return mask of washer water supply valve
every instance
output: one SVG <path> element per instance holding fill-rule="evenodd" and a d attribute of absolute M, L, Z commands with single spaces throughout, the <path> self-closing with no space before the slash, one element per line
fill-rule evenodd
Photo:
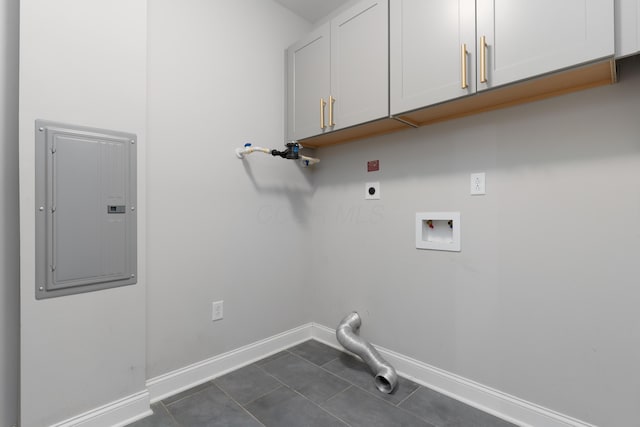
<path fill-rule="evenodd" d="M 303 146 L 296 141 L 291 141 L 286 144 L 284 150 L 280 151 L 275 149 L 271 149 L 260 147 L 255 147 L 250 143 L 246 143 L 243 148 L 236 149 L 236 155 L 239 159 L 243 159 L 245 155 L 255 152 L 261 152 L 266 154 L 270 154 L 275 157 L 278 156 L 285 159 L 296 160 L 300 160 L 302 166 L 305 167 L 318 163 L 320 160 L 316 158 L 305 156 L 299 153 Z"/>
<path fill-rule="evenodd" d="M 283 158 L 296 160 L 299 159 L 299 153 L 300 145 L 296 142 L 290 142 L 286 144 L 286 149 L 283 151 L 279 151 L 274 148 L 271 152 L 272 156 L 279 156 Z"/>

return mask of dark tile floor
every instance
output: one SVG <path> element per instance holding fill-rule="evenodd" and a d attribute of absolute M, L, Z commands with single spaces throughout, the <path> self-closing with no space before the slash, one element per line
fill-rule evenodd
<path fill-rule="evenodd" d="M 194 388 L 170 397 L 153 405 L 153 415 L 134 423 L 129 427 L 190 427 L 213 426 L 236 427 L 361 427 L 515 427 L 509 423 L 424 387 L 404 378 L 400 378 L 398 387 L 391 395 L 378 392 L 367 367 L 358 359 L 316 341 L 310 340 Z"/>

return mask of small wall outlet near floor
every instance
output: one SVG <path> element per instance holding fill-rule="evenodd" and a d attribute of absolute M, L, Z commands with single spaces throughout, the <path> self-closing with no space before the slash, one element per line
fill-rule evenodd
<path fill-rule="evenodd" d="M 212 321 L 215 321 L 223 319 L 223 300 L 219 301 L 212 302 Z"/>

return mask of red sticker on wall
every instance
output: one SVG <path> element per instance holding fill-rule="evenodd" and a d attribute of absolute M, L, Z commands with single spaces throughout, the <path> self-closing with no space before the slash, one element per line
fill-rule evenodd
<path fill-rule="evenodd" d="M 367 164 L 367 171 L 369 172 L 378 171 L 379 169 L 379 160 L 375 160 L 371 161 L 368 161 Z"/>

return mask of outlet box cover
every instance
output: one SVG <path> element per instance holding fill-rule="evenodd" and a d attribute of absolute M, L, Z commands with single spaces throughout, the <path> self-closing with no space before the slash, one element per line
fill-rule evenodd
<path fill-rule="evenodd" d="M 380 183 L 378 182 L 368 182 L 365 186 L 365 199 L 368 200 L 379 200 L 380 198 Z"/>
<path fill-rule="evenodd" d="M 472 173 L 470 176 L 470 195 L 486 195 L 486 188 L 485 173 Z"/>
<path fill-rule="evenodd" d="M 422 212 L 416 214 L 416 249 L 423 249 L 460 252 L 460 239 L 461 229 L 459 212 Z"/>

